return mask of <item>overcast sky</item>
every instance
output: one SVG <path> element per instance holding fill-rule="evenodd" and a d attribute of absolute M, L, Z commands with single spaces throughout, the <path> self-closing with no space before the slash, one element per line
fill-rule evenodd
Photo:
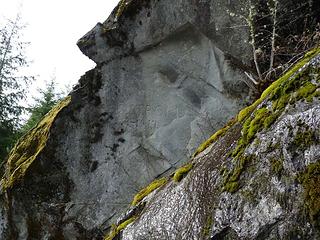
<path fill-rule="evenodd" d="M 32 86 L 32 92 L 35 92 L 36 87 L 43 86 L 45 80 L 49 81 L 54 74 L 60 87 L 66 84 L 75 84 L 81 75 L 96 65 L 84 55 L 80 51 L 76 45 L 77 40 L 94 27 L 97 22 L 104 22 L 117 4 L 120 0 L 92 0 L 88 1 L 78 0 L 0 0 L 0 20 L 3 21 L 4 17 L 14 19 L 20 8 L 22 20 L 27 26 L 24 32 L 24 40 L 31 42 L 27 52 L 28 59 L 33 61 L 30 70 L 31 74 L 37 76 L 38 82 Z"/>

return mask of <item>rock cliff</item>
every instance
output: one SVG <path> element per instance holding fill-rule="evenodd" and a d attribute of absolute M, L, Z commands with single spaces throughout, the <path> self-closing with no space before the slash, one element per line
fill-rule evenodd
<path fill-rule="evenodd" d="M 244 75 L 240 69 L 232 64 L 230 54 L 240 56 L 239 61 L 245 62 L 249 53 L 248 46 L 236 43 L 249 37 L 246 30 L 226 31 L 228 40 L 216 38 L 219 44 L 212 41 L 216 24 L 227 25 L 231 20 L 218 14 L 213 2 L 191 1 L 164 1 L 122 1 L 105 23 L 99 23 L 78 42 L 78 46 L 86 55 L 97 63 L 96 68 L 86 73 L 70 95 L 71 101 L 52 120 L 48 129 L 48 138 L 38 140 L 29 134 L 19 142 L 18 151 L 13 150 L 14 160 L 8 162 L 3 180 L 4 193 L 1 206 L 3 219 L 0 233 L 1 239 L 50 239 L 101 238 L 122 210 L 126 208 L 135 194 L 142 188 L 158 176 L 169 174 L 189 159 L 199 144 L 205 140 L 243 107 L 248 95 L 248 87 L 243 83 Z M 32 132 L 42 132 L 41 127 L 37 126 Z"/>
<path fill-rule="evenodd" d="M 298 65 L 268 89 L 256 103 L 246 108 L 249 93 L 244 72 L 252 72 L 252 50 L 249 43 L 250 32 L 243 18 L 235 18 L 243 9 L 243 1 L 161 0 L 122 0 L 105 23 L 99 23 L 77 42 L 80 50 L 98 65 L 85 74 L 67 98 L 60 103 L 33 129 L 21 139 L 10 153 L 1 182 L 2 188 L 0 200 L 0 239 L 99 239 L 116 237 L 126 239 L 202 239 L 273 238 L 297 235 L 316 239 L 319 210 L 317 199 L 319 192 L 315 186 L 318 181 L 319 102 L 318 49 L 311 53 Z M 226 122 L 244 108 L 237 117 L 222 129 Z M 288 233 L 288 226 L 293 226 L 292 233 Z M 191 155 L 196 156 L 188 164 Z M 220 130 L 207 141 L 211 134 Z M 130 205 L 130 209 L 122 215 Z"/>
<path fill-rule="evenodd" d="M 145 189 L 149 194 L 142 198 L 139 203 L 133 202 L 134 207 L 122 217 L 106 239 L 111 239 L 116 236 L 120 239 L 257 239 L 319 239 L 320 235 L 320 191 L 319 187 L 320 179 L 320 64 L 320 49 L 315 49 L 283 76 L 269 87 L 255 103 L 241 111 L 237 116 L 211 145 L 174 174 L 153 187 L 155 182 Z"/>

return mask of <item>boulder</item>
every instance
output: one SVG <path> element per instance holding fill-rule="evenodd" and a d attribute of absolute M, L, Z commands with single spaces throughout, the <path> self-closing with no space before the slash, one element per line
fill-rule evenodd
<path fill-rule="evenodd" d="M 213 139 L 206 149 L 201 152 L 186 165 L 176 171 L 173 176 L 162 180 L 162 184 L 152 187 L 152 184 L 148 187 L 149 191 L 124 215 L 118 221 L 106 239 L 123 239 L 127 240 L 142 239 L 233 239 L 319 239 L 320 235 L 320 187 L 320 78 L 320 49 L 314 49 L 289 71 L 269 87 L 256 102 L 241 111 L 233 121 L 228 124 L 220 134 Z"/>

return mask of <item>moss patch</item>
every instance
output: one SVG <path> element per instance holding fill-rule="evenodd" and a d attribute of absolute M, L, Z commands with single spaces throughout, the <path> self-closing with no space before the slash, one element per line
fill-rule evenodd
<path fill-rule="evenodd" d="M 252 190 L 246 189 L 248 190 L 241 190 L 240 194 L 241 194 L 246 201 L 252 204 L 256 204 L 257 202 L 256 195 Z"/>
<path fill-rule="evenodd" d="M 260 98 L 257 100 L 250 106 L 240 111 L 237 117 L 238 121 L 240 122 L 250 116 L 252 112 L 256 109 L 258 105 L 262 103 L 268 96 L 273 95 L 281 88 L 279 88 L 282 84 L 287 82 L 291 77 L 298 73 L 299 68 L 300 69 L 306 64 L 314 57 L 318 54 L 320 53 L 320 48 L 315 48 L 306 54 L 305 57 L 294 66 L 281 77 L 276 81 L 271 84 L 262 94 Z M 279 97 L 284 95 L 280 94 Z"/>
<path fill-rule="evenodd" d="M 306 131 L 299 131 L 296 135 L 292 143 L 292 145 L 296 148 L 294 149 L 300 150 L 304 150 L 308 148 L 310 146 L 315 142 L 316 142 L 316 137 L 314 132 L 309 129 L 304 130 Z"/>
<path fill-rule="evenodd" d="M 50 134 L 50 130 L 53 123 L 59 112 L 69 104 L 71 100 L 71 96 L 68 96 L 54 107 L 50 112 L 46 114 L 40 122 L 32 129 L 21 138 L 14 147 L 9 154 L 8 160 L 6 166 L 5 174 L 1 181 L 1 185 L 3 189 L 11 188 L 17 181 L 23 178 L 31 164 L 36 160 L 37 156 L 41 153 L 45 146 Z"/>
<path fill-rule="evenodd" d="M 128 219 L 118 225 L 119 226 L 113 225 L 111 230 L 109 234 L 106 236 L 105 236 L 104 240 L 112 240 L 124 229 L 130 224 L 134 222 L 136 219 L 136 217 L 132 217 Z"/>
<path fill-rule="evenodd" d="M 204 151 L 206 149 L 213 143 L 219 139 L 220 137 L 224 136 L 227 131 L 237 122 L 236 119 L 233 119 L 229 121 L 226 126 L 216 132 L 207 140 L 200 145 L 195 152 L 192 157 L 194 158 L 195 157 L 200 153 Z"/>
<path fill-rule="evenodd" d="M 232 155 L 234 156 L 242 154 L 246 145 L 254 138 L 255 134 L 265 128 L 269 128 L 277 119 L 281 114 L 288 102 L 293 103 L 303 98 L 310 102 L 315 97 L 319 97 L 320 93 L 317 89 L 317 86 L 310 82 L 310 74 L 317 75 L 319 80 L 319 74 L 317 70 L 315 74 L 310 67 L 300 73 L 299 70 L 309 62 L 314 57 L 318 54 L 320 54 L 320 48 L 315 48 L 306 54 L 304 58 L 294 66 L 280 78 L 269 86 L 262 94 L 260 98 L 251 105 L 245 108 L 238 113 L 237 118 L 231 121 L 224 127 L 211 136 L 208 140 L 201 144 L 193 155 L 193 158 L 203 151 L 227 132 L 231 126 L 232 126 L 237 122 L 242 122 L 244 121 L 242 138 L 238 142 L 238 146 Z M 265 107 L 257 110 L 257 107 L 268 98 L 273 101 L 273 109 L 268 109 Z"/>
<path fill-rule="evenodd" d="M 117 21 L 120 17 L 124 16 L 132 18 L 144 7 L 146 7 L 150 4 L 150 0 L 120 0 L 118 7 L 115 14 L 115 20 Z"/>
<path fill-rule="evenodd" d="M 265 107 L 260 109 L 259 109 L 254 112 L 253 117 L 249 117 L 244 123 L 242 129 L 242 135 L 237 144 L 237 146 L 233 152 L 232 153 L 233 158 L 237 158 L 242 155 L 245 149 L 250 142 L 254 139 L 255 135 L 263 129 L 268 128 L 270 127 L 273 122 L 277 119 L 278 115 L 279 114 L 273 113 L 266 108 Z"/>
<path fill-rule="evenodd" d="M 126 5 L 126 0 L 121 0 L 119 4 L 118 3 L 118 8 L 116 14 L 116 19 L 117 19 L 121 16 L 125 9 Z"/>
<path fill-rule="evenodd" d="M 162 186 L 167 183 L 167 179 L 166 178 L 162 178 L 154 181 L 149 185 L 145 188 L 140 191 L 135 195 L 132 203 L 130 204 L 134 206 L 135 206 L 144 198 L 152 192 Z"/>
<path fill-rule="evenodd" d="M 206 223 L 203 229 L 203 236 L 206 237 L 210 236 L 211 230 L 213 223 L 213 218 L 211 214 L 207 219 Z"/>
<path fill-rule="evenodd" d="M 176 182 L 180 182 L 188 173 L 193 167 L 194 166 L 193 163 L 188 163 L 190 164 L 187 164 L 176 170 L 175 175 L 174 173 L 173 180 Z"/>
<path fill-rule="evenodd" d="M 318 162 L 310 164 L 307 168 L 305 172 L 299 174 L 298 179 L 304 188 L 304 190 L 305 208 L 310 218 L 315 225 L 320 226 L 320 161 L 318 161 Z"/>
<path fill-rule="evenodd" d="M 283 160 L 281 159 L 282 160 L 276 159 L 272 159 L 270 160 L 271 166 L 271 172 L 277 174 L 275 175 L 280 176 L 283 170 Z"/>
<path fill-rule="evenodd" d="M 251 159 L 243 156 L 245 150 L 250 143 L 254 140 L 257 133 L 270 127 L 278 118 L 282 113 L 288 104 L 293 104 L 297 101 L 304 99 L 308 101 L 312 95 L 312 100 L 317 90 L 317 86 L 311 83 L 311 75 L 318 76 L 319 68 L 307 67 L 301 71 L 298 71 L 314 57 L 318 54 L 320 54 L 320 48 L 316 48 L 308 53 L 305 57 L 283 76 L 272 84 L 264 91 L 259 99 L 255 103 L 239 112 L 237 119 L 239 122 L 243 122 L 241 136 L 237 143 L 236 148 L 232 151 L 231 155 L 236 162 L 233 167 L 226 176 L 223 188 L 224 190 L 232 193 L 238 190 L 240 186 L 239 181 L 241 173 L 245 170 L 247 164 Z M 272 108 L 266 105 L 267 103 L 267 99 L 272 102 Z M 259 108 L 257 107 L 263 105 Z"/>
<path fill-rule="evenodd" d="M 232 170 L 227 173 L 224 177 L 223 187 L 223 191 L 226 191 L 232 193 L 236 192 L 240 187 L 240 177 L 242 173 L 252 161 L 252 156 L 241 156 L 238 160 L 237 158 L 235 165 Z"/>

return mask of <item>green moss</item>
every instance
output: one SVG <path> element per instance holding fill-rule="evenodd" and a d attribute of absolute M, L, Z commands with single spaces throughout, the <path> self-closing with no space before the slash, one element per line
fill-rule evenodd
<path fill-rule="evenodd" d="M 235 147 L 234 151 L 232 151 L 231 155 L 233 158 L 237 158 L 238 156 L 242 155 L 246 147 L 247 143 L 244 139 L 245 138 L 240 138 L 238 141 L 236 148 Z"/>
<path fill-rule="evenodd" d="M 240 182 L 239 184 L 240 177 L 242 173 L 246 168 L 252 161 L 252 156 L 243 156 L 243 155 L 238 159 L 236 159 L 236 163 L 232 170 L 227 174 L 224 180 L 223 187 L 223 191 L 226 191 L 232 193 L 236 192 L 240 187 Z"/>
<path fill-rule="evenodd" d="M 299 182 L 303 185 L 304 189 L 304 200 L 305 208 L 312 222 L 318 226 L 320 225 L 320 161 L 318 161 L 318 162 L 310 164 L 307 168 L 305 172 L 299 174 L 298 178 Z"/>
<path fill-rule="evenodd" d="M 318 87 L 310 82 L 307 82 L 304 86 L 298 89 L 296 93 L 296 98 L 297 100 L 304 99 L 309 96 L 316 91 L 317 88 Z"/>
<path fill-rule="evenodd" d="M 60 111 L 64 108 L 69 104 L 71 100 L 70 95 L 54 107 L 50 112 L 46 114 L 40 122 L 32 129 L 21 138 L 14 147 L 9 154 L 4 176 L 1 181 L 1 185 L 3 189 L 11 188 L 18 181 L 22 179 L 33 162 L 35 161 L 46 145 L 48 139 L 50 134 L 50 130 L 53 123 Z"/>
<path fill-rule="evenodd" d="M 134 206 L 135 206 L 144 198 L 152 192 L 162 186 L 167 183 L 167 179 L 166 178 L 162 178 L 154 181 L 145 188 L 140 191 L 135 195 L 132 203 L 130 204 Z"/>
<path fill-rule="evenodd" d="M 294 147 L 298 150 L 303 150 L 307 148 L 314 143 L 316 139 L 315 136 L 314 132 L 313 132 L 310 130 L 307 130 L 303 131 L 299 131 L 296 135 L 292 143 Z"/>
<path fill-rule="evenodd" d="M 230 192 L 230 193 L 234 193 L 239 189 L 239 185 L 240 185 L 238 181 L 236 182 L 228 182 L 224 184 L 224 186 L 223 191 Z"/>
<path fill-rule="evenodd" d="M 212 226 L 213 224 L 213 218 L 211 214 L 207 219 L 206 223 L 203 229 L 203 235 L 204 237 L 208 237 L 210 235 Z"/>
<path fill-rule="evenodd" d="M 239 112 L 235 121 L 220 130 L 213 135 L 197 149 L 193 157 L 194 157 L 204 150 L 220 137 L 224 135 L 230 127 L 237 122 L 244 122 L 242 130 L 242 136 L 239 140 L 237 146 L 231 155 L 234 157 L 241 155 L 246 147 L 260 130 L 268 128 L 277 120 L 288 103 L 292 101 L 292 96 L 295 91 L 294 101 L 300 100 L 302 98 L 309 99 L 320 95 L 320 93 L 316 91 L 316 86 L 310 83 L 310 79 L 309 72 L 305 70 L 298 74 L 298 70 L 302 68 L 306 64 L 315 56 L 320 53 L 320 48 L 315 48 L 315 49 L 307 53 L 304 58 L 293 67 L 280 78 L 274 82 L 262 93 L 261 97 L 252 104 Z M 272 111 L 266 108 L 256 109 L 268 96 L 273 103 Z M 301 77 L 305 78 L 301 82 Z"/>
<path fill-rule="evenodd" d="M 274 82 L 264 91 L 259 99 L 250 106 L 240 111 L 237 117 L 238 121 L 243 123 L 242 127 L 241 136 L 237 143 L 237 145 L 230 155 L 233 157 L 236 163 L 226 179 L 225 179 L 223 188 L 225 191 L 234 192 L 238 190 L 240 186 L 239 181 L 241 173 L 245 170 L 247 163 L 250 159 L 243 157 L 246 148 L 255 138 L 256 134 L 262 130 L 270 127 L 278 118 L 282 113 L 287 105 L 290 103 L 292 104 L 301 99 L 306 99 L 310 96 L 314 97 L 317 87 L 310 82 L 310 74 L 314 74 L 314 71 L 318 71 L 320 70 L 315 70 L 311 67 L 308 67 L 299 72 L 299 70 L 315 56 L 320 53 L 320 48 L 317 48 L 307 53 L 304 58 L 280 78 Z M 257 108 L 268 98 L 272 103 L 272 110 L 264 107 Z M 280 166 L 277 166 L 277 170 L 280 171 Z"/>
<path fill-rule="evenodd" d="M 266 108 L 261 108 L 256 111 L 254 117 L 250 123 L 249 127 L 247 130 L 246 135 L 247 133 L 246 139 L 247 137 L 247 141 L 251 141 L 257 132 L 264 128 L 264 122 L 267 117 L 269 117 L 270 113 Z"/>
<path fill-rule="evenodd" d="M 293 75 L 297 74 L 298 70 L 304 66 L 306 64 L 314 57 L 318 54 L 320 53 L 320 48 L 315 48 L 307 53 L 301 61 L 300 61 L 295 65 L 280 78 L 276 81 L 271 84 L 262 94 L 260 98 L 255 101 L 252 105 L 240 111 L 237 117 L 238 121 L 241 122 L 245 119 L 250 116 L 252 112 L 256 109 L 258 105 L 262 103 L 267 97 L 271 95 L 275 95 L 275 92 L 279 91 L 279 86 L 284 83 L 288 81 Z"/>
<path fill-rule="evenodd" d="M 268 129 L 278 118 L 280 114 L 281 113 L 273 113 L 271 114 L 264 119 L 263 126 L 266 129 Z"/>
<path fill-rule="evenodd" d="M 272 105 L 273 109 L 273 111 L 282 111 L 287 105 L 290 101 L 291 95 L 289 94 L 284 94 L 282 95 L 281 95 L 273 101 Z"/>
<path fill-rule="evenodd" d="M 280 176 L 283 170 L 283 160 L 273 159 L 270 160 L 271 165 L 271 169 L 272 173 L 274 173 L 279 176 Z"/>
<path fill-rule="evenodd" d="M 256 133 L 260 131 L 264 128 L 266 128 L 270 126 L 272 121 L 273 122 L 277 119 L 277 115 L 276 114 L 272 114 L 267 108 L 263 108 L 259 109 L 253 113 L 253 117 L 247 118 L 243 125 L 242 130 L 242 135 L 237 144 L 237 146 L 233 152 L 232 151 L 232 156 L 236 158 L 238 157 L 236 156 L 242 155 L 244 151 L 246 146 L 253 140 Z"/>
<path fill-rule="evenodd" d="M 312 94 L 307 97 L 306 96 L 306 101 L 310 103 L 314 101 L 313 100 L 316 98 L 319 98 L 320 96 L 320 90 L 318 91 L 316 91 Z"/>
<path fill-rule="evenodd" d="M 125 9 L 126 5 L 126 0 L 121 0 L 119 4 L 118 3 L 118 7 L 115 17 L 116 15 L 116 19 L 117 19 L 121 16 Z"/>
<path fill-rule="evenodd" d="M 237 119 L 240 123 L 241 122 L 246 118 L 249 117 L 258 104 L 259 104 L 257 100 L 255 103 L 243 109 L 238 113 Z"/>
<path fill-rule="evenodd" d="M 249 190 L 243 190 L 241 191 L 240 192 L 240 193 L 247 202 L 251 203 L 255 203 L 257 202 L 256 198 L 256 194 L 253 191 Z"/>
<path fill-rule="evenodd" d="M 115 225 L 113 225 L 111 230 L 109 234 L 103 238 L 105 239 L 103 240 L 112 240 L 124 229 L 130 224 L 134 222 L 136 220 L 136 216 L 135 218 L 134 216 L 126 220 L 117 226 Z"/>
<path fill-rule="evenodd" d="M 309 102 L 311 102 L 315 99 L 313 98 L 320 98 L 320 89 L 317 89 L 313 94 L 310 95 L 305 99 Z"/>
<path fill-rule="evenodd" d="M 193 167 L 194 166 L 193 163 L 188 163 L 190 164 L 187 164 L 176 170 L 175 175 L 174 173 L 173 180 L 176 182 L 180 182 L 188 173 Z"/>
<path fill-rule="evenodd" d="M 221 176 L 225 176 L 228 171 L 229 170 L 225 167 L 221 167 L 219 173 Z"/>
<path fill-rule="evenodd" d="M 219 139 L 220 137 L 224 136 L 227 131 L 236 123 L 236 119 L 233 119 L 229 121 L 226 126 L 219 130 L 215 133 L 207 140 L 199 146 L 193 155 L 193 158 L 197 156 L 198 154 L 202 152 L 206 149 L 213 143 Z"/>

